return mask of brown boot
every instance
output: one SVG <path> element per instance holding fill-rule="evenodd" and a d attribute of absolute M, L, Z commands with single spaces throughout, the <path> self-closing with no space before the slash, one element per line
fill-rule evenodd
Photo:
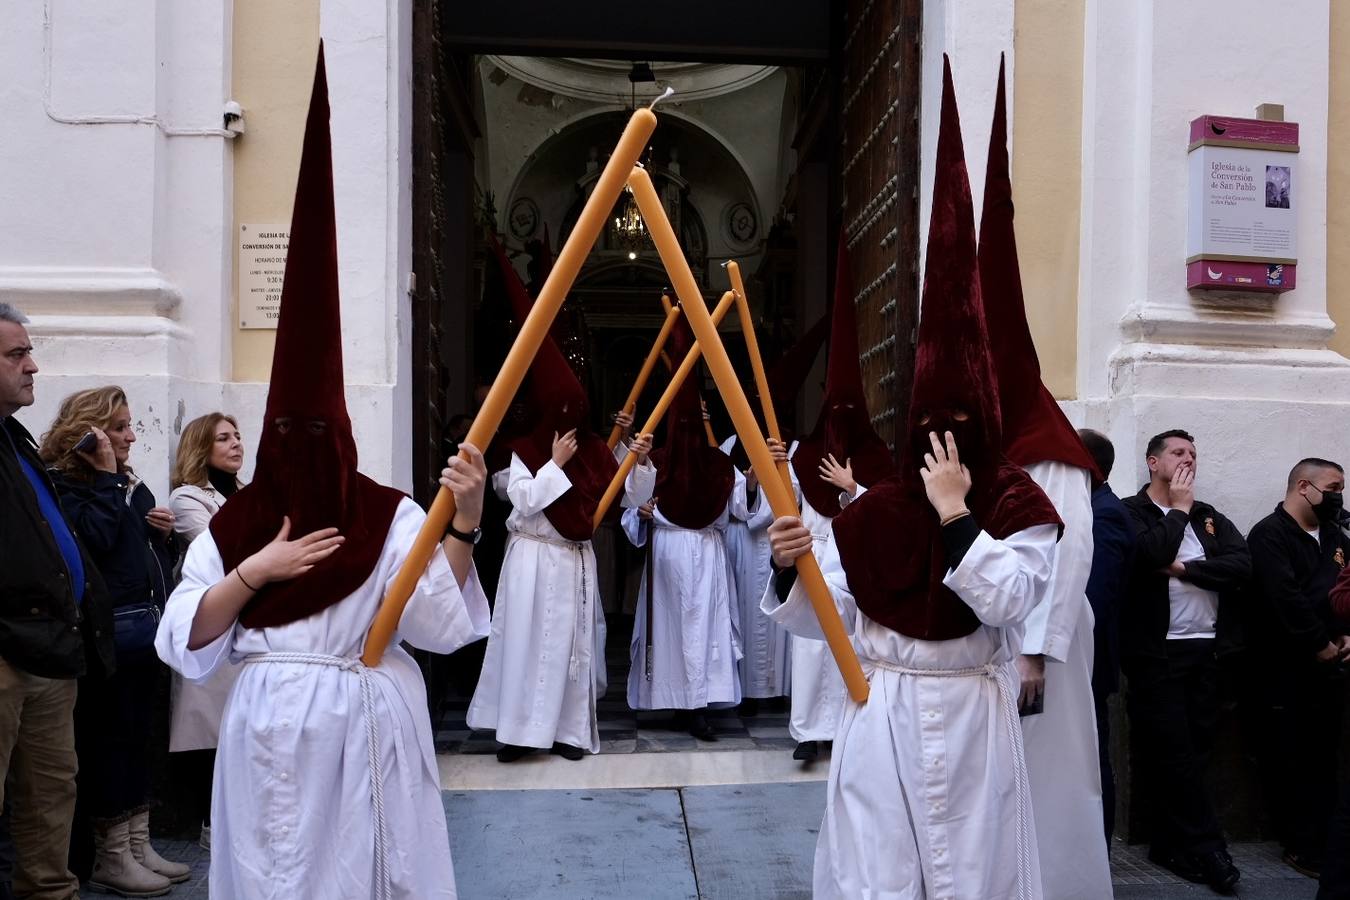
<path fill-rule="evenodd" d="M 155 850 L 150 842 L 149 827 L 149 810 L 142 810 L 133 814 L 129 823 L 130 848 L 133 856 L 146 868 L 166 878 L 172 883 L 176 884 L 189 880 L 192 870 L 188 865 L 163 859 Z"/>
<path fill-rule="evenodd" d="M 158 897 L 168 893 L 172 885 L 168 879 L 142 866 L 130 852 L 129 819 L 100 820 L 95 823 L 96 856 L 93 870 L 87 886 L 94 891 L 136 898 Z"/>

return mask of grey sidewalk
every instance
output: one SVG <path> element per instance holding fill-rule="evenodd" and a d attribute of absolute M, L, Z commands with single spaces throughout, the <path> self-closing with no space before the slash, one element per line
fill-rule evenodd
<path fill-rule="evenodd" d="M 464 900 L 557 900 L 617 898 L 651 900 L 798 900 L 809 897 L 811 867 L 825 786 L 820 782 L 653 789 L 444 791 L 459 896 Z M 1238 896 L 1250 900 L 1314 900 L 1316 884 L 1283 866 L 1272 844 L 1241 844 L 1232 849 L 1244 876 Z M 1206 889 L 1181 882 L 1145 861 L 1143 849 L 1118 843 L 1113 849 L 1114 896 L 1120 900 L 1168 900 L 1217 896 Z M 194 877 L 168 895 L 176 900 L 206 898 L 206 856 L 194 843 L 164 841 L 158 846 L 167 857 L 194 863 Z"/>

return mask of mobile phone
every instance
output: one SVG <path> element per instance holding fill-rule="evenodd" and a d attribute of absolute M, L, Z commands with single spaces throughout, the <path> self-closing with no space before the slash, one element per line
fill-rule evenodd
<path fill-rule="evenodd" d="M 73 452 L 80 453 L 86 453 L 91 452 L 97 447 L 98 443 L 97 437 L 92 431 L 85 434 L 73 448 Z"/>

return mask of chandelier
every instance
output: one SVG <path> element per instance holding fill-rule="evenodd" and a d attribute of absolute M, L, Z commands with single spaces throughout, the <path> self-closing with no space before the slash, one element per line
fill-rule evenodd
<path fill-rule="evenodd" d="M 627 252 L 627 256 L 630 261 L 636 260 L 639 252 L 648 241 L 648 237 L 645 224 L 630 189 L 626 188 L 621 196 L 618 210 L 614 220 L 615 233 L 619 246 Z M 649 63 L 634 62 L 628 75 L 631 93 L 630 102 L 631 111 L 636 109 L 636 84 L 640 82 L 655 82 L 656 78 Z M 649 146 L 648 151 L 648 164 L 651 159 L 651 150 Z"/>
<path fill-rule="evenodd" d="M 620 199 L 620 206 L 614 218 L 615 233 L 620 247 L 627 251 L 629 260 L 636 260 L 638 252 L 647 241 L 647 231 L 639 209 L 631 194 L 631 189 L 625 189 Z"/>

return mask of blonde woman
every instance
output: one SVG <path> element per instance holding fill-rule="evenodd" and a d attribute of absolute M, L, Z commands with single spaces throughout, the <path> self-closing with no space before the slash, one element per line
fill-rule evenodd
<path fill-rule="evenodd" d="M 186 547 L 200 535 L 227 500 L 243 485 L 237 477 L 244 461 L 244 449 L 236 418 L 218 411 L 193 419 L 182 431 L 171 481 L 170 509 L 174 516 L 174 527 Z M 183 780 L 189 785 L 190 799 L 202 823 L 200 845 L 210 850 L 209 816 L 215 754 L 223 710 L 239 668 L 226 665 L 204 684 L 194 684 L 173 673 L 171 699 L 170 753 L 176 754 Z"/>
<path fill-rule="evenodd" d="M 191 875 L 188 866 L 163 860 L 149 843 L 149 800 L 152 760 L 150 743 L 157 687 L 165 672 L 154 651 L 155 631 L 164 607 L 178 553 L 172 511 L 160 505 L 129 465 L 131 446 L 137 441 L 127 397 L 120 387 L 110 386 L 78 392 L 64 399 L 39 451 L 51 474 L 65 517 L 79 534 L 108 587 L 114 609 L 114 638 L 118 670 L 108 678 L 87 676 L 80 680 L 75 715 L 80 804 L 93 821 L 96 854 L 89 884 L 92 889 L 138 896 L 155 896 Z"/>

